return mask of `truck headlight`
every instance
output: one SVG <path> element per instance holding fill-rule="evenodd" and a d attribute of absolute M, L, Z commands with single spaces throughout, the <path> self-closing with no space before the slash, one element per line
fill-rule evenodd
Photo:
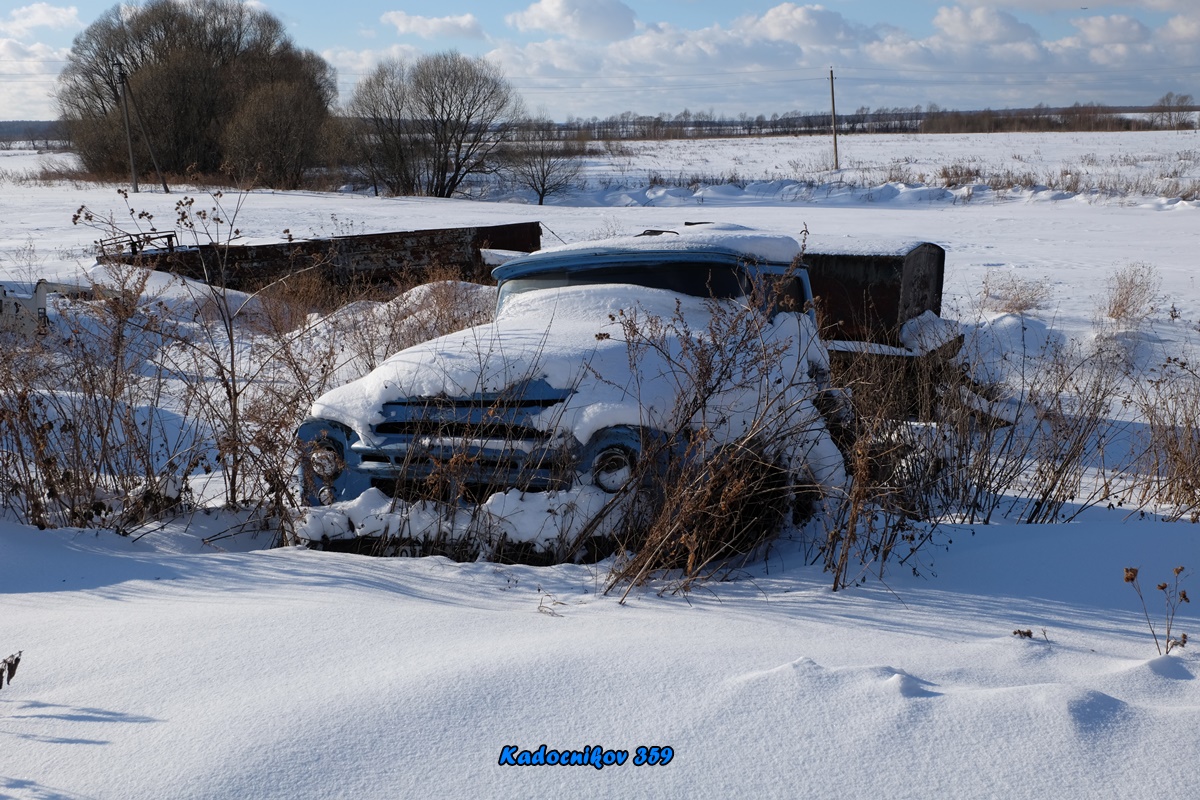
<path fill-rule="evenodd" d="M 635 459 L 633 453 L 623 446 L 609 446 L 599 452 L 592 462 L 592 475 L 593 483 L 607 493 L 616 493 L 628 484 L 633 475 Z"/>

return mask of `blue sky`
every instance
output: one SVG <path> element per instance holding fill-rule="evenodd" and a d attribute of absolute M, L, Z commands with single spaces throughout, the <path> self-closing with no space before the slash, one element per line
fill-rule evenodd
<path fill-rule="evenodd" d="M 521 92 L 531 110 L 543 110 L 554 118 L 604 116 L 628 110 L 641 114 L 674 113 L 685 108 L 736 115 L 824 109 L 828 100 L 828 68 L 837 70 L 839 109 L 937 104 L 949 108 L 1012 107 L 1080 102 L 1146 105 L 1168 91 L 1200 95 L 1200 0 L 960 0 L 956 3 L 931 0 L 829 0 L 822 4 L 745 0 L 734 4 L 712 0 L 495 0 L 485 3 L 454 0 L 251 2 L 283 19 L 295 43 L 323 54 L 338 70 L 343 100 L 348 98 L 356 81 L 381 59 L 451 49 L 496 60 Z M 0 119 L 53 118 L 50 94 L 73 37 L 113 3 L 109 2 L 0 4 Z"/>

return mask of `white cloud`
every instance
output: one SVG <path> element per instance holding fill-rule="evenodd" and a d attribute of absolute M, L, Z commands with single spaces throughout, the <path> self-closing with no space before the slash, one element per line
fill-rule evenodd
<path fill-rule="evenodd" d="M 612 114 L 627 110 L 651 114 L 688 108 L 750 113 L 821 109 L 828 100 L 828 69 L 833 64 L 839 77 L 838 106 L 909 106 L 933 102 L 951 108 L 1057 105 L 1094 101 L 1119 105 L 1146 102 L 1178 87 L 1181 65 L 1200 63 L 1200 14 L 1193 5 L 1169 22 L 1130 10 L 1131 2 L 1095 18 L 1078 18 L 1069 37 L 1049 41 L 1036 30 L 1040 16 L 1019 17 L 1000 9 L 1003 0 L 986 7 L 964 0 L 931 13 L 934 33 L 920 36 L 899 27 L 866 24 L 821 5 L 782 1 L 769 9 L 701 27 L 635 19 L 628 7 L 615 1 L 586 3 L 582 0 L 540 0 L 508 18 L 510 26 L 543 34 L 496 41 L 489 55 L 511 77 L 531 108 L 547 106 L 555 118 Z M 575 14 L 607 7 L 621 12 L 603 24 Z M 368 71 L 344 58 L 335 62 L 347 76 Z M 1046 0 L 1037 7 L 1063 6 L 1058 0 Z M 1089 0 L 1072 0 L 1073 11 Z"/>
<path fill-rule="evenodd" d="M 1169 41 L 1181 43 L 1200 43 L 1200 12 L 1191 14 L 1181 14 L 1170 19 L 1161 31 L 1163 37 Z"/>
<path fill-rule="evenodd" d="M 1127 10 L 1133 8 L 1141 8 L 1158 11 L 1168 11 L 1189 8 L 1194 5 L 1195 0 L 959 0 L 963 6 L 984 6 L 992 8 L 1004 8 L 1025 9 L 1038 12 L 1092 10 L 1096 11 L 1108 8 Z"/>
<path fill-rule="evenodd" d="M 1023 41 L 1037 41 L 1038 35 L 1033 27 L 1018 20 L 1010 14 L 986 6 L 968 10 L 958 7 L 941 7 L 938 11 L 932 23 L 949 38 L 961 44 L 999 44 Z"/>
<path fill-rule="evenodd" d="M 397 59 L 403 61 L 414 60 L 424 53 L 420 48 L 404 44 L 398 44 L 382 50 L 370 49 L 361 50 L 345 49 L 327 49 L 320 52 L 321 56 L 339 71 L 339 78 L 344 74 L 355 82 L 382 61 L 388 59 Z"/>
<path fill-rule="evenodd" d="M 1149 39 L 1151 35 L 1150 29 L 1138 20 L 1125 15 L 1114 15 L 1110 16 L 1094 16 L 1070 21 L 1080 32 L 1084 42 L 1091 45 L 1130 44 L 1143 42 Z"/>
<path fill-rule="evenodd" d="M 353 93 L 355 85 L 371 71 L 377 64 L 387 59 L 396 59 L 402 61 L 413 61 L 424 53 L 420 48 L 405 44 L 397 44 L 381 50 L 326 49 L 320 52 L 321 56 L 337 70 L 339 100 L 343 103 L 348 102 Z"/>
<path fill-rule="evenodd" d="M 1153 54 L 1153 49 L 1144 45 L 1120 43 L 1113 43 L 1091 48 L 1088 52 L 1089 60 L 1094 64 L 1108 68 L 1115 69 L 1131 66 L 1145 57 Z M 1153 99 L 1147 96 L 1142 99 L 1147 100 Z"/>
<path fill-rule="evenodd" d="M 521 31 L 543 31 L 576 39 L 604 41 L 612 41 L 629 36 L 636 28 L 636 16 L 632 9 L 620 0 L 539 0 L 522 11 L 507 15 L 506 22 Z"/>
<path fill-rule="evenodd" d="M 507 74 L 528 77 L 551 77 L 585 75 L 599 75 L 610 67 L 609 49 L 581 47 L 576 43 L 561 39 L 550 39 L 545 41 L 528 43 L 520 46 L 510 43 L 503 43 L 488 54 L 488 58 L 503 66 Z"/>
<path fill-rule="evenodd" d="M 381 15 L 381 21 L 395 26 L 400 34 L 411 34 L 426 39 L 459 37 L 466 38 L 483 38 L 484 34 L 479 20 L 472 14 L 441 17 L 430 17 L 411 15 L 401 11 L 392 11 Z"/>
<path fill-rule="evenodd" d="M 16 38 L 23 38 L 37 28 L 64 29 L 82 27 L 77 8 L 53 6 L 47 3 L 40 2 L 18 8 L 10 12 L 7 20 L 0 20 L 0 34 Z"/>
<path fill-rule="evenodd" d="M 3 111 L 3 119 L 47 120 L 57 116 L 51 95 L 55 87 L 57 70 L 63 60 L 67 58 L 68 51 L 40 43 L 23 44 L 11 39 L 0 38 L 0 59 L 4 64 L 4 70 L 11 77 L 0 81 L 0 107 Z"/>
<path fill-rule="evenodd" d="M 553 103 L 557 114 L 575 113 L 587 115 L 631 108 L 645 112 L 713 106 L 741 110 L 780 111 L 820 107 L 828 98 L 826 78 L 830 64 L 838 69 L 851 105 L 911 105 L 932 100 L 951 107 L 975 108 L 984 105 L 1024 104 L 1029 91 L 1014 87 L 1009 97 L 996 91 L 981 100 L 976 88 L 961 88 L 960 70 L 982 70 L 992 74 L 1041 68 L 1053 62 L 1053 56 L 1032 27 L 1005 13 L 984 9 L 944 9 L 938 14 L 939 32 L 921 39 L 893 26 L 864 26 L 821 6 L 787 2 L 756 15 L 741 16 L 730 24 L 691 29 L 664 23 L 644 23 L 636 35 L 619 41 L 593 44 L 578 41 L 556 48 L 545 42 L 524 44 L 504 43 L 491 54 L 511 75 L 519 75 L 529 104 Z M 904 76 L 900 90 L 889 79 L 904 69 L 917 70 Z"/>
<path fill-rule="evenodd" d="M 1128 2 L 1121 4 L 1127 6 L 1131 5 L 1138 6 L 1144 6 L 1152 10 L 1169 11 L 1179 9 L 1185 9 L 1194 7 L 1195 0 L 1139 0 L 1132 0 L 1132 2 Z"/>
<path fill-rule="evenodd" d="M 852 25 L 839 13 L 818 5 L 799 6 L 793 3 L 784 3 L 770 9 L 760 17 L 744 17 L 735 22 L 734 29 L 746 35 L 759 37 L 767 40 L 786 41 L 801 45 L 826 45 L 875 38 L 864 27 Z"/>

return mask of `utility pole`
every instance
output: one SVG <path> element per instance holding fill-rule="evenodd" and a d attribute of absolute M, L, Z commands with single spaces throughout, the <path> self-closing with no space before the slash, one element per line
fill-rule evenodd
<path fill-rule="evenodd" d="M 154 168 L 165 194 L 169 194 L 169 189 L 164 176 L 159 166 L 153 146 L 146 130 L 139 106 L 131 88 L 126 80 L 124 85 L 130 97 L 133 101 L 133 105 L 135 113 L 143 139 L 149 152 Z"/>
<path fill-rule="evenodd" d="M 120 101 L 122 102 L 124 119 L 129 155 L 132 189 L 135 194 L 139 191 L 130 126 L 129 109 L 130 100 L 132 100 L 140 131 L 151 158 L 156 173 L 162 186 L 164 193 L 169 193 L 169 189 L 158 163 L 154 149 L 148 136 L 140 110 L 128 81 L 128 77 L 121 62 L 113 61 L 113 67 L 117 73 L 117 78 L 121 85 Z"/>
<path fill-rule="evenodd" d="M 834 71 L 831 66 L 830 71 L 831 113 L 833 138 L 834 167 L 836 172 L 840 170 L 838 154 L 837 135 L 837 126 L 836 103 L 834 88 Z"/>
<path fill-rule="evenodd" d="M 125 129 L 128 148 L 132 190 L 135 194 L 139 192 L 130 125 L 128 101 L 127 78 L 122 62 L 113 62 L 117 72 L 117 78 L 121 85 L 121 96 Z"/>

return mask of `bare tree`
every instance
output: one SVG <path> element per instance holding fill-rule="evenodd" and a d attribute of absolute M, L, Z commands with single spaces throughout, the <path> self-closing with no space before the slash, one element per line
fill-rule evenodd
<path fill-rule="evenodd" d="M 391 59 L 382 62 L 357 85 L 346 112 L 352 120 L 357 159 L 377 192 L 381 183 L 389 194 L 405 195 L 418 193 L 418 163 L 422 158 L 421 151 L 423 144 L 410 117 L 412 113 L 409 98 L 408 66 L 399 60 Z"/>
<path fill-rule="evenodd" d="M 419 193 L 439 197 L 451 197 L 469 176 L 494 171 L 500 148 L 512 137 L 514 126 L 522 111 L 519 97 L 497 67 L 482 58 L 469 58 L 453 51 L 422 56 L 410 66 L 395 60 L 382 62 L 357 88 L 348 111 L 363 124 L 360 139 L 367 168 L 374 179 L 382 181 L 392 193 Z"/>
<path fill-rule="evenodd" d="M 423 134 L 429 145 L 429 168 L 426 173 L 425 188 L 427 194 L 439 197 L 452 197 L 467 176 L 491 170 L 493 157 L 510 135 L 522 109 L 519 98 L 498 67 L 482 58 L 468 58 L 455 51 L 424 56 L 415 63 L 411 72 L 412 100 Z"/>
<path fill-rule="evenodd" d="M 536 193 L 539 205 L 543 205 L 546 197 L 568 189 L 577 182 L 581 171 L 581 149 L 577 141 L 560 139 L 557 126 L 544 116 L 522 122 L 518 127 L 513 146 L 510 151 L 508 168 L 515 183 Z"/>
<path fill-rule="evenodd" d="M 332 69 L 316 54 L 293 47 L 281 22 L 269 13 L 237 0 L 151 0 L 143 5 L 118 5 L 105 12 L 76 38 L 55 92 L 60 114 L 86 168 L 101 174 L 123 172 L 129 167 L 120 108 L 121 74 L 128 75 L 128 87 L 146 124 L 145 128 L 163 168 L 169 172 L 215 173 L 224 165 L 231 137 L 226 135 L 230 122 L 239 115 L 261 113 L 264 97 L 259 87 L 288 83 L 294 100 L 298 93 L 305 95 L 304 124 L 320 129 L 336 93 Z M 135 157 L 139 164 L 149 165 L 147 142 L 136 141 Z M 269 135 L 257 137 L 260 143 L 274 143 Z"/>
<path fill-rule="evenodd" d="M 1155 103 L 1153 117 L 1156 124 L 1160 127 L 1171 129 L 1192 127 L 1192 116 L 1191 112 L 1194 104 L 1194 97 L 1189 94 L 1176 94 L 1172 92 L 1168 92 Z"/>

